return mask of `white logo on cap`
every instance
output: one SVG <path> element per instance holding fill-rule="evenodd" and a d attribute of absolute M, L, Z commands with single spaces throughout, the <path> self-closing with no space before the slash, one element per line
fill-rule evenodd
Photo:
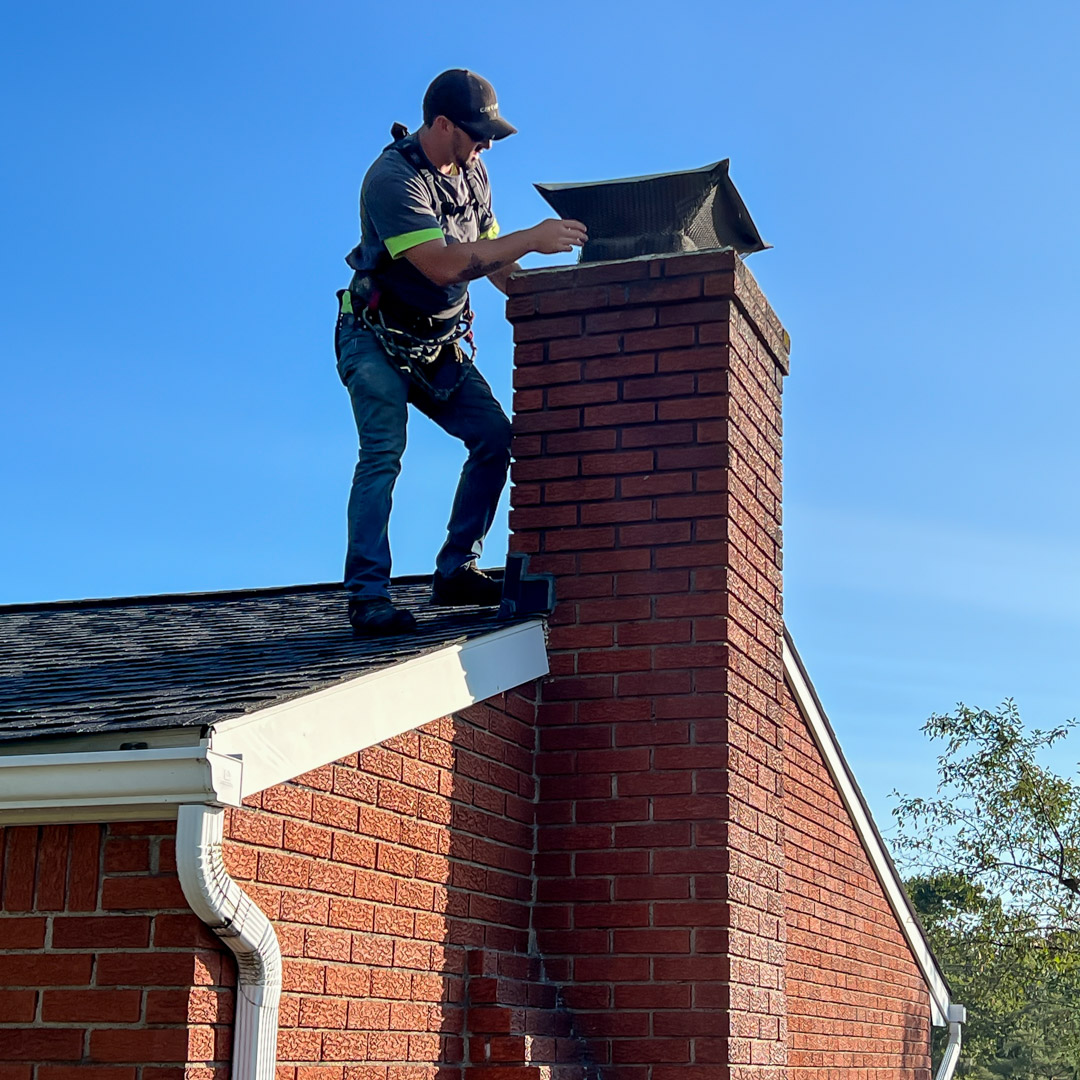
<path fill-rule="evenodd" d="M 496 102 L 489 105 L 480 106 L 480 112 L 487 114 L 498 114 L 498 104 Z"/>

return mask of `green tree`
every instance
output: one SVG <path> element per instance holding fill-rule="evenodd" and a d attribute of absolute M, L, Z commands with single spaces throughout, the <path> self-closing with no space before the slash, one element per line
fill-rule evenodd
<path fill-rule="evenodd" d="M 957 1001 L 969 1007 L 969 1019 L 959 1074 L 981 1080 L 1000 1077 L 1080 1080 L 1080 786 L 1039 763 L 1039 754 L 1063 741 L 1076 724 L 1072 721 L 1052 730 L 1026 730 L 1011 700 L 993 712 L 960 706 L 953 714 L 932 716 L 922 730 L 946 745 L 938 760 L 938 791 L 932 800 L 898 795 L 896 850 L 910 877 L 907 887 Z"/>

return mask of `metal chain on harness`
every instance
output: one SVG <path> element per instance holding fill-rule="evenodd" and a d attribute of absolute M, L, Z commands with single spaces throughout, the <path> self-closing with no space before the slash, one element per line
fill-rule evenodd
<path fill-rule="evenodd" d="M 472 312 L 466 305 L 457 321 L 448 331 L 433 337 L 418 337 L 404 330 L 387 325 L 380 310 L 366 306 L 361 309 L 360 318 L 363 324 L 375 337 L 383 351 L 431 396 L 438 401 L 447 401 L 465 379 L 477 353 L 472 333 Z M 436 366 L 440 362 L 457 364 L 459 369 L 451 386 L 437 386 L 432 382 Z M 464 340 L 470 351 L 467 356 L 458 343 Z M 446 357 L 446 350 L 452 350 L 452 356 Z"/>

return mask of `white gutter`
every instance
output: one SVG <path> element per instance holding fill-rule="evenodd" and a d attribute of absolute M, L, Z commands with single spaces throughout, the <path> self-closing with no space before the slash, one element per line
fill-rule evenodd
<path fill-rule="evenodd" d="M 175 816 L 177 806 L 186 804 L 241 805 L 242 767 L 240 759 L 210 749 L 204 741 L 201 745 L 180 748 L 0 756 L 0 824 L 70 823 L 77 821 L 150 820 Z"/>
<path fill-rule="evenodd" d="M 179 808 L 176 841 L 177 872 L 185 897 L 194 912 L 236 956 L 239 980 L 234 1028 L 231 1080 L 275 1080 L 278 1009 L 282 981 L 280 949 L 273 926 L 254 902 L 227 873 L 222 854 L 224 809 L 202 805 L 184 805 Z"/>
<path fill-rule="evenodd" d="M 934 1080 L 951 1080 L 958 1064 L 960 1055 L 962 1039 L 962 1025 L 967 1021 L 966 1008 L 959 1005 L 951 1005 L 949 1011 L 949 1034 L 942 1060 Z"/>

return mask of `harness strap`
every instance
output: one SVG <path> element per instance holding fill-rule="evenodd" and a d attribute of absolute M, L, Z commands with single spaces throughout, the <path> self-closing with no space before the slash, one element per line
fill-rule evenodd
<path fill-rule="evenodd" d="M 472 330 L 473 314 L 467 301 L 459 316 L 444 332 L 427 337 L 420 337 L 403 328 L 387 322 L 387 315 L 394 321 L 391 305 L 384 304 L 380 282 L 380 265 L 385 265 L 389 253 L 382 251 L 372 276 L 374 286 L 365 304 L 346 290 L 341 298 L 341 313 L 352 315 L 375 337 L 385 354 L 436 400 L 447 401 L 463 382 L 477 352 Z M 472 170 L 463 170 L 471 205 L 465 206 L 442 199 L 433 170 L 415 139 L 409 139 L 408 128 L 396 122 L 391 129 L 392 143 L 385 147 L 401 154 L 424 181 L 433 203 L 445 218 L 462 214 L 471 209 L 479 226 L 484 208 L 480 182 Z M 457 371 L 451 385 L 434 385 L 435 371 L 447 363 L 457 363 Z M 458 342 L 463 342 L 470 348 L 468 355 Z"/>
<path fill-rule="evenodd" d="M 415 141 L 407 141 L 408 129 L 396 122 L 391 129 L 391 134 L 394 140 L 386 149 L 393 149 L 402 155 L 421 176 L 429 190 L 433 203 L 440 208 L 443 216 L 448 217 L 464 213 L 467 208 L 442 199 L 437 187 L 433 170 Z M 469 169 L 462 169 L 469 194 L 471 205 L 479 225 L 483 205 L 478 181 Z"/>

